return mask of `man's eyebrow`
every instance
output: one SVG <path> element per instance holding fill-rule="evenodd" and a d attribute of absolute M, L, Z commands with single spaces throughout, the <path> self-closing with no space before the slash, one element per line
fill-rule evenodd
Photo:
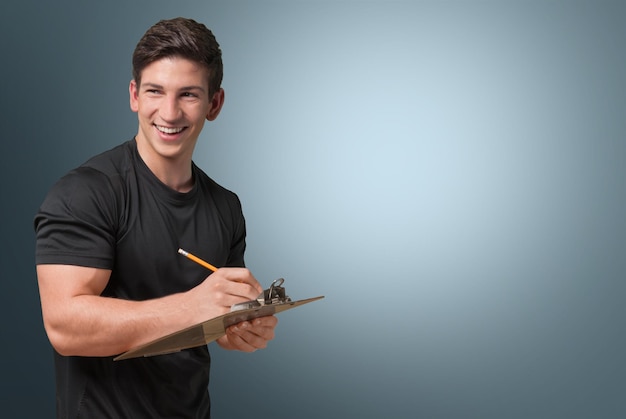
<path fill-rule="evenodd" d="M 195 85 L 191 85 L 189 86 L 184 86 L 178 89 L 180 91 L 186 91 L 197 90 L 203 92 L 205 92 L 205 88 L 203 86 Z M 144 82 L 146 83 L 142 83 L 142 87 L 153 89 L 164 90 L 163 86 L 158 84 L 149 82 Z"/>
<path fill-rule="evenodd" d="M 190 86 L 186 86 L 179 89 L 181 91 L 198 90 L 202 92 L 205 92 L 205 88 L 202 86 L 192 85 Z"/>
<path fill-rule="evenodd" d="M 141 85 L 142 88 L 147 88 L 163 90 L 163 86 L 154 83 L 146 82 L 142 82 Z"/>

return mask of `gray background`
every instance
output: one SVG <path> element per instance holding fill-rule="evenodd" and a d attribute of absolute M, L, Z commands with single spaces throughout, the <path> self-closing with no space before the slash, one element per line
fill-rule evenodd
<path fill-rule="evenodd" d="M 136 132 L 136 117 L 127 107 L 131 52 L 142 33 L 157 20 L 181 15 L 198 19 L 213 29 L 224 50 L 226 105 L 218 120 L 205 128 L 194 160 L 217 181 L 240 194 L 249 228 L 247 263 L 263 284 L 284 275 L 288 294 L 297 299 L 323 294 L 327 299 L 281 315 L 277 338 L 267 350 L 250 355 L 213 349 L 212 391 L 215 417 L 330 418 L 625 418 L 626 166 L 626 3 L 597 1 L 345 1 L 327 2 L 159 1 L 105 2 L 8 0 L 0 4 L 2 162 L 1 273 L 0 305 L 2 312 L 1 411 L 3 417 L 53 417 L 54 389 L 51 350 L 43 330 L 33 263 L 32 216 L 55 179 L 88 158 L 129 138 Z"/>

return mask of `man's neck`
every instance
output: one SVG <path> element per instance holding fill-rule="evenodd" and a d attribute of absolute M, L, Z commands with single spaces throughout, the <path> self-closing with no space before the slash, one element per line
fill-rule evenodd
<path fill-rule="evenodd" d="M 147 152 L 147 150 L 143 150 L 139 142 L 138 145 L 138 151 L 140 156 L 151 172 L 165 185 L 178 192 L 188 192 L 192 189 L 194 181 L 192 174 L 192 163 L 190 158 L 185 158 L 181 157 L 168 159 L 161 156 L 156 156 L 152 153 Z"/>
<path fill-rule="evenodd" d="M 178 170 L 161 167 L 155 170 L 153 167 L 148 166 L 153 173 L 161 182 L 177 192 L 183 192 L 181 193 L 189 192 L 192 188 L 194 182 L 191 169 L 191 164 L 189 161 L 184 171 L 182 168 Z"/>

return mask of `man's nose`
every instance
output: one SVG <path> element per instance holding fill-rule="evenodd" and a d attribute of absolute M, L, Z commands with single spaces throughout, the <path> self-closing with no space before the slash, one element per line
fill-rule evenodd
<path fill-rule="evenodd" d="M 173 97 L 168 97 L 163 101 L 159 111 L 160 116 L 164 121 L 168 121 L 172 122 L 178 120 L 181 115 L 181 109 L 178 102 L 177 98 Z"/>

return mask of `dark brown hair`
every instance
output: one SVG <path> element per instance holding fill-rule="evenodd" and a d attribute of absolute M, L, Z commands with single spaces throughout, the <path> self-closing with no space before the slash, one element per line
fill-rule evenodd
<path fill-rule="evenodd" d="M 132 62 L 132 75 L 138 86 L 141 82 L 141 74 L 144 68 L 153 62 L 168 57 L 181 57 L 199 63 L 207 68 L 209 73 L 209 95 L 211 96 L 220 89 L 223 75 L 223 67 L 221 49 L 213 34 L 206 26 L 191 19 L 179 18 L 160 21 L 147 30 L 138 43 L 134 51 Z"/>

